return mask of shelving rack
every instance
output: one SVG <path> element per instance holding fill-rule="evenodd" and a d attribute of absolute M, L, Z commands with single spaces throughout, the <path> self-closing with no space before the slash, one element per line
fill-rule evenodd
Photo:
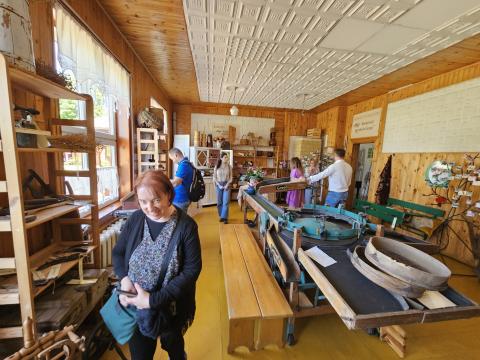
<path fill-rule="evenodd" d="M 161 170 L 168 174 L 168 135 L 160 133 L 157 129 L 145 128 L 137 128 L 137 165 L 138 175 L 148 170 Z"/>
<path fill-rule="evenodd" d="M 239 180 L 241 175 L 247 172 L 249 166 L 243 166 L 245 162 L 252 161 L 254 167 L 263 169 L 266 175 L 266 178 L 278 178 L 279 170 L 278 168 L 279 164 L 279 147 L 275 146 L 233 145 L 233 152 L 234 164 L 233 166 L 234 188 L 232 188 L 232 197 L 236 198 L 239 187 L 243 184 Z M 273 153 L 273 156 L 269 156 L 263 155 L 259 156 L 257 152 L 268 153 Z"/>
<path fill-rule="evenodd" d="M 88 95 L 78 94 L 40 76 L 11 67 L 7 64 L 4 57 L 0 54 L 0 148 L 5 169 L 5 180 L 0 180 L 0 192 L 7 193 L 10 218 L 0 219 L 0 232 L 11 232 L 14 257 L 0 257 L 0 269 L 15 270 L 17 274 L 0 277 L 0 286 L 10 290 L 0 293 L 0 305 L 19 304 L 22 324 L 29 318 L 35 323 L 35 308 L 34 299 L 53 283 L 53 280 L 42 286 L 33 287 L 31 270 L 45 264 L 53 253 L 71 246 L 82 244 L 79 231 L 74 235 L 78 241 L 73 241 L 62 233 L 62 225 L 90 224 L 91 234 L 87 254 L 94 253 L 94 266 L 99 262 L 98 204 L 97 191 L 96 158 L 95 150 L 85 151 L 88 155 L 88 170 L 76 172 L 63 169 L 62 154 L 72 150 L 60 148 L 18 148 L 15 134 L 20 131 L 14 127 L 12 88 L 20 89 L 44 98 L 45 118 L 49 119 L 51 134 L 61 134 L 61 126 L 84 126 L 88 138 L 95 138 L 94 117 L 94 107 L 92 98 Z M 20 152 L 39 153 L 47 153 L 50 184 L 55 187 L 56 194 L 60 195 L 65 194 L 64 176 L 81 176 L 89 178 L 90 195 L 71 195 L 76 200 L 82 200 L 83 204 L 66 204 L 55 207 L 35 210 L 35 220 L 27 223 L 24 216 L 24 195 L 22 189 L 21 169 L 19 157 Z M 49 115 L 56 113 L 58 99 L 67 99 L 84 101 L 86 106 L 86 120 L 72 120 L 56 119 Z M 30 255 L 27 231 L 45 223 L 51 223 L 52 229 L 51 244 Z M 4 328 L 0 323 L 0 339 L 17 338 L 22 337 L 22 326 Z M 79 263 L 80 259 L 62 263 L 58 276 L 63 275 Z M 90 210 L 90 218 L 80 218 L 78 208 L 89 202 Z M 37 135 L 48 135 L 46 130 L 29 131 Z M 33 333 L 38 336 L 36 328 Z"/>
<path fill-rule="evenodd" d="M 266 177 L 276 178 L 278 173 L 279 149 L 277 146 L 234 145 L 233 149 L 234 153 L 234 169 L 239 173 L 245 172 L 248 167 L 238 166 L 238 162 L 252 161 L 254 167 L 264 169 L 266 173 Z M 262 155 L 258 155 L 259 152 L 266 153 L 273 153 L 273 156 Z"/>

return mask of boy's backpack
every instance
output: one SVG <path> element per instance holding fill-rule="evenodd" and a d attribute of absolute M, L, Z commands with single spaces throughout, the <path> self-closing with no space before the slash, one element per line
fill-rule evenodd
<path fill-rule="evenodd" d="M 193 174 L 192 182 L 191 184 L 188 193 L 189 200 L 193 202 L 196 202 L 204 198 L 205 194 L 205 185 L 203 177 L 201 173 L 201 171 L 194 167 L 192 163 L 190 163 L 191 168 L 192 166 Z"/>

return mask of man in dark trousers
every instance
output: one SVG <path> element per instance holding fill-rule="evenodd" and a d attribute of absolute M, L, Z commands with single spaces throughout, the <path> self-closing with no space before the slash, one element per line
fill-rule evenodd
<path fill-rule="evenodd" d="M 308 177 L 307 180 L 309 183 L 313 183 L 328 177 L 329 184 L 328 189 L 328 193 L 325 201 L 325 205 L 333 207 L 336 207 L 341 204 L 344 204 L 348 197 L 348 190 L 351 182 L 352 174 L 352 167 L 344 160 L 345 154 L 345 149 L 334 149 L 334 156 L 335 162 L 324 170 L 318 174 Z"/>
<path fill-rule="evenodd" d="M 178 165 L 177 170 L 174 177 L 171 181 L 174 187 L 175 193 L 173 204 L 180 208 L 186 213 L 191 202 L 189 198 L 189 190 L 193 180 L 194 169 L 188 158 L 189 157 L 185 157 L 181 150 L 177 148 L 173 148 L 169 150 L 169 157 L 173 162 L 173 163 Z"/>

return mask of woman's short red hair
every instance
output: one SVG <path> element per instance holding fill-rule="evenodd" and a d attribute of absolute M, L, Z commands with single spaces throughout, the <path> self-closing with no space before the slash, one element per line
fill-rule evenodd
<path fill-rule="evenodd" d="M 174 196 L 174 189 L 172 184 L 168 177 L 160 170 L 150 170 L 140 174 L 137 178 L 134 185 L 134 190 L 136 194 L 139 187 L 144 187 L 149 188 L 156 196 L 167 195 L 169 200 L 169 203 L 172 204 Z"/>

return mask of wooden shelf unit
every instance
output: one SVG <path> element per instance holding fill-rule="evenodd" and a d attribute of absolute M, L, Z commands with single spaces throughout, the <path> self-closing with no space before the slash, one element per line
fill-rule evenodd
<path fill-rule="evenodd" d="M 78 94 L 40 76 L 11 67 L 7 63 L 4 57 L 0 54 L 0 141 L 0 149 L 5 168 L 5 180 L 0 182 L 0 191 L 8 194 L 9 218 L 0 220 L 0 231 L 11 232 L 14 257 L 0 257 L 0 265 L 12 269 L 16 269 L 16 275 L 0 276 L 0 285 L 9 285 L 9 291 L 0 293 L 0 304 L 20 304 L 21 324 L 30 318 L 34 325 L 34 336 L 37 337 L 34 298 L 50 286 L 53 281 L 41 286 L 34 287 L 31 270 L 47 262 L 52 254 L 79 243 L 75 241 L 62 242 L 62 225 L 89 224 L 91 227 L 88 253 L 94 252 L 95 265 L 99 264 L 98 198 L 97 192 L 96 151 L 87 152 L 89 170 L 78 172 L 77 176 L 89 177 L 90 195 L 76 196 L 89 202 L 91 219 L 80 218 L 78 212 L 79 205 L 61 205 L 51 208 L 32 211 L 36 217 L 32 222 L 25 222 L 24 195 L 22 189 L 22 171 L 19 153 L 26 152 L 45 154 L 48 165 L 49 183 L 57 195 L 66 195 L 64 176 L 73 176 L 63 166 L 63 153 L 71 150 L 52 148 L 17 148 L 16 133 L 21 132 L 26 133 L 25 129 L 17 130 L 14 126 L 12 88 L 19 89 L 43 97 L 45 119 L 50 119 L 52 114 L 58 111 L 57 99 L 67 99 L 85 101 L 86 119 L 75 126 L 85 126 L 87 137 L 95 138 L 93 99 L 88 95 Z M 46 223 L 51 224 L 51 244 L 30 255 L 27 230 Z M 26 132 L 38 135 L 46 135 L 51 132 L 54 136 L 61 134 L 61 125 L 71 125 L 70 120 L 52 119 L 48 130 L 30 130 Z M 22 327 L 2 328 L 0 323 L 0 339 L 21 337 Z M 61 264 L 59 277 L 77 265 L 80 260 L 72 260 Z M 80 230 L 74 235 L 80 240 Z"/>
<path fill-rule="evenodd" d="M 253 167 L 260 168 L 266 171 L 266 177 L 276 178 L 278 174 L 279 152 L 279 147 L 274 146 L 233 145 L 234 159 L 234 176 L 238 176 L 249 168 L 242 165 L 247 161 L 253 161 Z M 262 155 L 258 155 L 258 152 L 272 152 L 275 156 Z M 273 170 L 275 171 L 268 171 Z"/>
<path fill-rule="evenodd" d="M 156 129 L 146 128 L 137 128 L 137 165 L 138 175 L 148 170 L 163 170 L 168 176 L 168 165 L 169 161 L 168 154 L 168 135 L 161 133 Z"/>
<path fill-rule="evenodd" d="M 18 283 L 16 275 L 5 277 L 0 277 L 0 287 L 9 288 L 9 292 L 5 294 L 0 294 L 0 305 L 4 305 L 19 304 L 19 295 L 18 286 L 15 288 Z M 44 249 L 40 250 L 42 257 L 36 255 L 30 256 L 30 267 L 32 271 L 45 263 L 49 256 L 56 252 L 64 250 L 72 245 L 64 246 L 53 244 Z M 70 270 L 78 266 L 79 260 L 71 260 L 60 264 L 59 274 L 58 277 L 62 277 L 64 275 Z M 47 284 L 35 287 L 33 293 L 34 298 L 41 294 L 47 289 L 54 284 L 55 280 L 50 280 Z M 86 255 L 88 255 L 94 251 L 97 247 L 92 245 L 87 249 Z"/>

